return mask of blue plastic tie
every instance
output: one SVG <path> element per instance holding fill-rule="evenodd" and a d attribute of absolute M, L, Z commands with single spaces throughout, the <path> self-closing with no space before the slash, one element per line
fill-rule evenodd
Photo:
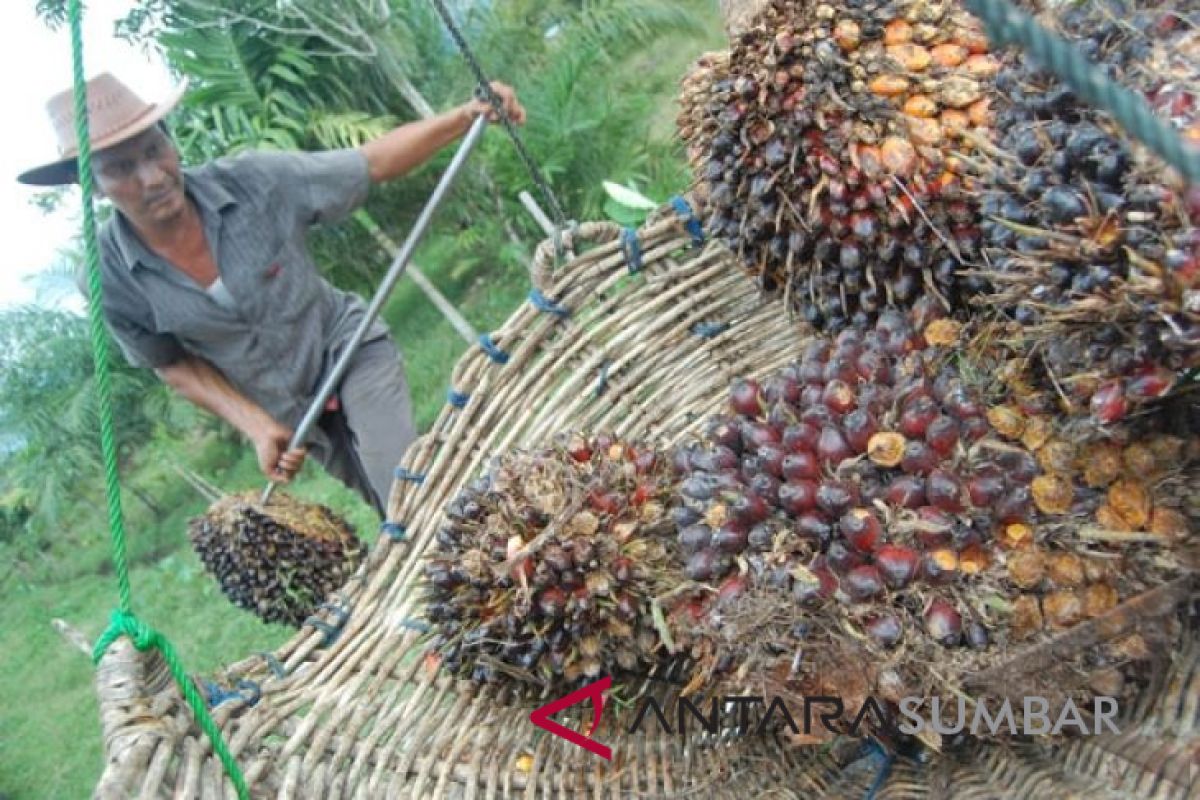
<path fill-rule="evenodd" d="M 643 266 L 640 242 L 635 229 L 631 227 L 626 227 L 622 229 L 620 238 L 622 251 L 630 274 L 637 274 Z"/>
<path fill-rule="evenodd" d="M 698 218 L 696 217 L 692 208 L 682 197 L 677 195 L 670 199 L 671 205 L 679 215 L 683 218 L 686 230 L 691 234 L 694 245 L 698 247 L 703 244 L 704 240 L 703 228 Z"/>
<path fill-rule="evenodd" d="M 273 653 L 264 651 L 257 654 L 263 657 L 270 669 L 277 679 L 283 679 L 287 677 L 287 672 L 283 665 Z"/>
<path fill-rule="evenodd" d="M 407 530 L 405 526 L 399 523 L 392 522 L 388 521 L 381 524 L 380 528 L 380 532 L 386 535 L 394 541 L 401 541 L 405 539 L 407 534 Z"/>
<path fill-rule="evenodd" d="M 698 322 L 692 326 L 691 331 L 693 334 L 704 338 L 714 338 L 727 330 L 731 326 L 727 323 L 720 323 Z"/>
<path fill-rule="evenodd" d="M 328 610 L 338 618 L 333 624 L 327 623 L 319 618 L 315 614 L 306 619 L 304 624 L 312 626 L 325 633 L 322 645 L 327 647 L 337 639 L 349 616 L 349 609 L 327 602 L 321 604 L 318 609 Z"/>
<path fill-rule="evenodd" d="M 503 351 L 494 343 L 489 334 L 482 334 L 479 338 L 479 344 L 486 354 L 496 363 L 502 365 L 507 364 L 509 360 L 509 354 Z"/>
<path fill-rule="evenodd" d="M 468 393 L 461 393 L 451 388 L 447 394 L 447 401 L 453 408 L 461 409 L 465 407 L 470 397 Z"/>
<path fill-rule="evenodd" d="M 570 316 L 570 310 L 549 299 L 538 288 L 532 288 L 529 294 L 529 299 L 532 305 L 540 311 L 554 315 L 564 319 Z"/>
<path fill-rule="evenodd" d="M 871 785 L 864 796 L 864 800 L 874 800 L 886 781 L 895 760 L 895 753 L 889 753 L 873 738 L 869 743 L 869 747 L 879 762 L 878 771 Z"/>
<path fill-rule="evenodd" d="M 602 363 L 600 371 L 594 390 L 594 396 L 598 397 L 602 395 L 607 388 L 608 380 L 608 376 L 610 363 L 607 360 Z"/>
<path fill-rule="evenodd" d="M 231 699 L 242 699 L 246 705 L 252 707 L 261 699 L 262 694 L 260 685 L 250 679 L 242 679 L 237 683 L 236 688 L 225 690 L 214 682 L 208 681 L 204 683 L 210 709 L 214 708 Z M 246 696 L 245 692 L 249 692 L 249 697 Z"/>
<path fill-rule="evenodd" d="M 407 481 L 419 485 L 424 483 L 426 476 L 424 473 L 412 472 L 403 467 L 397 467 L 394 471 L 394 475 L 397 480 Z"/>

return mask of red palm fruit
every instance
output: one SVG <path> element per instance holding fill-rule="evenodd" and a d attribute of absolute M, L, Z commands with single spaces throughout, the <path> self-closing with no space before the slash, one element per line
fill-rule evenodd
<path fill-rule="evenodd" d="M 686 554 L 692 554 L 710 546 L 712 535 L 712 529 L 705 523 L 696 523 L 681 530 L 678 535 L 680 549 Z"/>
<path fill-rule="evenodd" d="M 543 616 L 553 618 L 561 616 L 566 607 L 567 599 L 566 593 L 560 588 L 555 586 L 551 586 L 544 589 L 538 594 L 536 604 L 539 611 Z"/>
<path fill-rule="evenodd" d="M 959 440 L 959 424 L 952 418 L 946 415 L 940 415 L 931 422 L 926 430 L 925 437 L 926 442 L 939 454 L 946 456 L 952 453 Z"/>
<path fill-rule="evenodd" d="M 877 643 L 886 648 L 894 647 L 901 639 L 903 630 L 898 618 L 893 614 L 885 614 L 872 617 L 866 622 L 866 631 Z"/>
<path fill-rule="evenodd" d="M 901 589 L 907 586 L 914 578 L 918 570 L 920 558 L 916 551 L 908 547 L 886 544 L 878 549 L 875 555 L 875 562 L 887 586 L 893 589 Z"/>
<path fill-rule="evenodd" d="M 782 477 L 787 480 L 818 479 L 821 473 L 816 457 L 811 452 L 802 451 L 800 452 L 793 452 L 783 458 L 782 463 Z"/>
<path fill-rule="evenodd" d="M 509 570 L 509 574 L 513 581 L 517 582 L 528 581 L 533 578 L 535 572 L 535 568 L 532 557 L 525 557 L 517 560 L 513 563 Z"/>
<path fill-rule="evenodd" d="M 958 556 L 954 550 L 947 548 L 938 548 L 927 553 L 922 558 L 920 572 L 922 579 L 934 585 L 942 585 L 950 582 L 958 574 Z"/>
<path fill-rule="evenodd" d="M 813 510 L 816 506 L 817 484 L 810 480 L 798 480 L 794 481 L 788 481 L 780 485 L 779 492 L 779 504 L 784 512 L 793 516 L 797 516 Z"/>
<path fill-rule="evenodd" d="M 963 510 L 962 493 L 962 488 L 958 480 L 950 473 L 936 468 L 928 474 L 926 481 L 926 496 L 929 504 L 947 512 L 956 513 Z"/>
<path fill-rule="evenodd" d="M 940 644 L 947 646 L 957 646 L 960 642 L 962 631 L 962 617 L 951 603 L 938 599 L 930 603 L 924 614 L 924 618 L 926 630 L 931 637 Z"/>
<path fill-rule="evenodd" d="M 693 553 L 688 559 L 685 566 L 685 573 L 690 580 L 697 581 L 706 581 L 715 576 L 717 566 L 714 550 L 706 548 Z"/>
<path fill-rule="evenodd" d="M 1120 380 L 1113 380 L 1101 386 L 1092 396 L 1090 403 L 1091 415 L 1102 424 L 1109 424 L 1119 421 L 1126 415 L 1128 408 L 1123 385 Z"/>
<path fill-rule="evenodd" d="M 735 412 L 745 417 L 756 418 L 762 415 L 766 409 L 765 399 L 761 388 L 757 381 L 750 379 L 738 379 L 731 388 L 730 403 Z"/>
<path fill-rule="evenodd" d="M 796 411 L 792 405 L 784 401 L 779 401 L 771 405 L 766 420 L 767 424 L 772 426 L 781 432 L 789 425 L 794 423 L 797 419 Z"/>
<path fill-rule="evenodd" d="M 855 361 L 855 366 L 858 373 L 863 382 L 882 384 L 887 384 L 891 375 L 891 369 L 886 357 L 874 350 L 864 350 Z"/>
<path fill-rule="evenodd" d="M 871 413 L 864 409 L 860 408 L 848 413 L 843 422 L 843 431 L 847 442 L 856 454 L 861 454 L 867 451 L 869 441 L 874 434 L 878 432 L 878 423 Z"/>
<path fill-rule="evenodd" d="M 714 548 L 727 553 L 736 554 L 743 552 L 748 545 L 749 537 L 747 529 L 741 525 L 731 524 L 725 524 L 713 534 L 711 543 Z"/>
<path fill-rule="evenodd" d="M 973 621 L 966 626 L 966 640 L 969 646 L 977 650 L 985 649 L 989 643 L 989 635 L 986 627 L 977 621 Z"/>
<path fill-rule="evenodd" d="M 891 482 L 886 491 L 885 500 L 892 505 L 904 508 L 914 509 L 926 504 L 925 481 L 918 476 L 900 475 Z"/>
<path fill-rule="evenodd" d="M 634 459 L 635 472 L 640 475 L 646 475 L 654 469 L 658 462 L 658 455 L 653 449 L 643 449 L 636 453 Z"/>
<path fill-rule="evenodd" d="M 799 401 L 802 386 L 795 376 L 781 371 L 770 378 L 763 389 L 764 398 L 769 405 L 775 405 L 781 401 L 794 404 Z"/>
<path fill-rule="evenodd" d="M 772 475 L 761 471 L 750 477 L 749 486 L 751 490 L 769 504 L 774 505 L 778 505 L 779 501 L 779 495 L 780 481 Z"/>
<path fill-rule="evenodd" d="M 850 385 L 857 383 L 858 374 L 853 360 L 836 354 L 825 364 L 824 377 L 826 382 L 841 381 Z"/>
<path fill-rule="evenodd" d="M 935 469 L 938 461 L 935 452 L 921 440 L 911 440 L 906 443 L 900 465 L 902 470 L 908 474 L 925 475 Z"/>
<path fill-rule="evenodd" d="M 989 432 L 990 426 L 985 418 L 978 416 L 970 416 L 962 419 L 960 426 L 960 437 L 967 442 L 975 442 L 985 437 Z"/>
<path fill-rule="evenodd" d="M 725 416 L 720 416 L 713 419 L 709 424 L 706 431 L 708 441 L 713 444 L 723 446 L 736 453 L 741 453 L 743 446 L 740 425 L 736 419 Z"/>
<path fill-rule="evenodd" d="M 817 386 L 823 385 L 824 381 L 824 361 L 806 360 L 801 365 L 799 369 L 799 378 L 803 388 L 810 385 Z"/>
<path fill-rule="evenodd" d="M 904 409 L 900 416 L 899 423 L 900 430 L 908 439 L 919 439 L 923 438 L 929 426 L 938 415 L 936 403 L 929 397 L 922 395 L 905 403 Z"/>
<path fill-rule="evenodd" d="M 632 621 L 638 616 L 639 611 L 636 599 L 630 593 L 622 591 L 618 591 L 613 594 L 614 604 L 614 609 L 618 618 L 627 621 Z"/>
<path fill-rule="evenodd" d="M 632 577 L 635 568 L 632 560 L 627 557 L 617 557 L 611 564 L 610 569 L 615 580 L 622 583 L 629 581 Z"/>
<path fill-rule="evenodd" d="M 806 511 L 798 516 L 793 526 L 796 535 L 802 539 L 823 547 L 831 541 L 833 531 L 832 527 L 821 514 L 813 511 Z"/>
<path fill-rule="evenodd" d="M 747 491 L 738 495 L 734 500 L 730 508 L 733 518 L 747 528 L 765 520 L 769 513 L 769 508 L 765 501 L 752 492 Z"/>
<path fill-rule="evenodd" d="M 778 478 L 784 477 L 783 463 L 786 456 L 785 450 L 780 446 L 772 444 L 769 444 L 759 447 L 757 451 L 762 469 L 774 476 Z"/>
<path fill-rule="evenodd" d="M 1000 452 L 996 458 L 996 464 L 1003 472 L 1009 482 L 1026 483 L 1040 473 L 1040 467 L 1035 456 L 1027 451 L 1014 449 Z"/>
<path fill-rule="evenodd" d="M 823 363 L 828 359 L 832 351 L 833 344 L 829 339 L 823 337 L 811 339 L 806 346 L 802 358 L 802 362 L 818 362 Z"/>
<path fill-rule="evenodd" d="M 774 427 L 764 423 L 750 422 L 743 425 L 742 434 L 744 442 L 752 449 L 756 451 L 765 446 L 772 445 L 779 445 L 781 441 L 781 435 Z"/>
<path fill-rule="evenodd" d="M 756 551 L 763 552 L 770 549 L 774 540 L 774 531 L 769 524 L 762 523 L 751 529 L 748 535 L 748 546 Z"/>
<path fill-rule="evenodd" d="M 969 479 L 967 483 L 968 495 L 973 506 L 980 509 L 989 508 L 1004 492 L 1005 484 L 1002 475 L 997 471 L 980 471 Z"/>
<path fill-rule="evenodd" d="M 848 596 L 857 601 L 863 601 L 877 596 L 883 593 L 884 587 L 879 569 L 873 565 L 863 565 L 851 569 L 842 580 L 842 585 Z"/>
<path fill-rule="evenodd" d="M 972 397 L 965 387 L 957 386 L 947 393 L 943 400 L 944 406 L 949 413 L 961 421 L 971 417 L 982 417 L 986 414 L 984 407 Z"/>
<path fill-rule="evenodd" d="M 692 470 L 691 463 L 692 453 L 700 449 L 698 445 L 694 445 L 680 446 L 675 448 L 672 453 L 672 467 L 676 475 L 685 475 Z"/>
<path fill-rule="evenodd" d="M 839 429 L 832 425 L 826 425 L 822 430 L 817 449 L 817 456 L 825 463 L 835 466 L 854 455 L 852 449 Z"/>
<path fill-rule="evenodd" d="M 590 461 L 593 451 L 586 438 L 579 435 L 572 435 L 568 443 L 568 453 L 574 461 L 582 463 Z"/>
<path fill-rule="evenodd" d="M 855 393 L 848 382 L 835 378 L 825 385 L 822 396 L 823 401 L 828 408 L 836 414 L 843 415 L 852 410 L 855 404 Z"/>
<path fill-rule="evenodd" d="M 823 403 L 824 387 L 824 383 L 815 383 L 811 384 L 807 384 L 802 391 L 799 406 L 804 409 Z"/>
<path fill-rule="evenodd" d="M 590 508 L 599 513 L 612 515 L 616 515 L 623 507 L 622 500 L 618 494 L 600 489 L 593 489 L 589 494 L 587 499 Z"/>
<path fill-rule="evenodd" d="M 807 407 L 801 412 L 800 421 L 814 426 L 820 429 L 831 423 L 834 419 L 834 415 L 819 399 L 816 403 Z"/>
<path fill-rule="evenodd" d="M 735 575 L 727 578 L 723 581 L 718 589 L 715 601 L 718 606 L 726 604 L 735 601 L 743 595 L 748 585 L 748 579 L 743 575 Z"/>
<path fill-rule="evenodd" d="M 860 408 L 864 409 L 877 416 L 881 416 L 892 406 L 893 394 L 889 386 L 879 383 L 868 383 L 859 387 L 858 404 Z"/>
<path fill-rule="evenodd" d="M 897 396 L 900 400 L 903 407 L 906 408 L 916 403 L 923 398 L 933 401 L 935 397 L 935 388 L 933 382 L 922 372 L 915 376 L 907 378 L 897 388 Z M 933 409 L 936 415 L 936 404 Z"/>
<path fill-rule="evenodd" d="M 634 506 L 641 506 L 654 497 L 657 488 L 653 483 L 647 482 L 643 482 L 638 485 L 630 497 L 630 504 Z"/>
<path fill-rule="evenodd" d="M 1030 519 L 1032 509 L 1031 502 L 1031 494 L 1028 486 L 1018 486 L 1001 497 L 994 507 L 994 514 L 1001 523 L 1007 524 L 1025 522 Z"/>
<path fill-rule="evenodd" d="M 1148 366 L 1137 371 L 1131 378 L 1125 393 L 1128 398 L 1137 402 L 1154 399 L 1163 396 L 1172 388 L 1174 381 L 1174 374 L 1169 370 L 1160 367 Z"/>
<path fill-rule="evenodd" d="M 839 541 L 835 541 L 830 544 L 825 556 L 826 561 L 831 569 L 840 574 L 844 574 L 853 569 L 864 564 L 864 557 Z"/>
<path fill-rule="evenodd" d="M 804 422 L 799 422 L 787 427 L 784 431 L 782 437 L 782 445 L 789 453 L 814 452 L 820 435 L 820 428 Z"/>
<path fill-rule="evenodd" d="M 794 579 L 792 586 L 793 598 L 800 603 L 806 603 L 829 598 L 837 591 L 839 581 L 824 561 L 815 560 L 808 568 L 808 574 Z"/>
<path fill-rule="evenodd" d="M 816 502 L 817 508 L 831 518 L 836 519 L 843 515 L 851 506 L 857 502 L 857 493 L 851 485 L 835 481 L 825 481 L 818 486 L 816 494 Z"/>
<path fill-rule="evenodd" d="M 868 508 L 855 508 L 842 516 L 839 522 L 839 528 L 849 545 L 858 552 L 868 554 L 873 552 L 880 546 L 883 535 L 883 527 L 875 513 Z"/>

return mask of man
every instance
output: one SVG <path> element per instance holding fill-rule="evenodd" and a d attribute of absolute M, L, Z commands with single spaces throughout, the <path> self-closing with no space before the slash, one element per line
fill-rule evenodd
<path fill-rule="evenodd" d="M 382 516 L 396 466 L 416 435 L 401 357 L 386 327 L 374 321 L 304 448 L 287 449 L 293 430 L 364 315 L 366 306 L 359 297 L 338 290 L 320 277 L 304 242 L 310 226 L 339 220 L 365 201 L 369 185 L 395 179 L 418 167 L 466 132 L 475 116 L 495 111 L 477 99 L 433 118 L 405 124 L 358 148 L 321 152 L 252 152 L 185 169 L 161 121 L 182 96 L 183 86 L 160 104 L 147 104 L 112 76 L 104 73 L 87 83 L 87 100 L 96 189 L 118 212 L 100 230 L 103 310 L 111 331 L 131 364 L 151 368 L 180 395 L 225 419 L 253 443 L 261 470 L 271 481 L 288 482 L 311 451 L 330 473 L 361 494 Z M 75 182 L 77 151 L 70 91 L 55 96 L 47 106 L 59 140 L 60 160 L 23 173 L 18 180 L 40 186 Z M 526 115 L 509 86 L 492 84 L 510 118 L 522 124 Z"/>

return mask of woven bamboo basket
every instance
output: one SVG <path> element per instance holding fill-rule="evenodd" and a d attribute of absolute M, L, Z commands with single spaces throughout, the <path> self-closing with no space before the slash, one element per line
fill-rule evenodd
<path fill-rule="evenodd" d="M 796 747 L 766 736 L 719 734 L 680 739 L 650 727 L 633 734 L 608 711 L 595 736 L 615 751 L 611 763 L 557 737 L 539 735 L 528 719 L 531 706 L 498 689 L 454 681 L 425 657 L 419 586 L 422 555 L 432 540 L 444 504 L 494 453 L 545 441 L 559 431 L 580 429 L 673 442 L 693 432 L 725 402 L 729 383 L 737 375 L 763 376 L 795 357 L 805 337 L 779 302 L 762 298 L 721 245 L 703 246 L 695 219 L 679 216 L 678 206 L 663 209 L 636 233 L 605 223 L 583 224 L 572 243 L 587 251 L 554 271 L 548 243 L 539 248 L 533 271 L 535 292 L 486 343 L 468 352 L 453 370 L 450 400 L 432 428 L 408 451 L 389 499 L 388 521 L 367 562 L 320 614 L 278 651 L 250 656 L 214 678 L 239 690 L 212 709 L 255 797 L 301 798 L 854 797 L 900 798 L 1195 797 L 1200 790 L 1200 645 L 1166 656 L 1160 680 L 1126 716 L 1121 735 L 1063 743 L 985 746 L 923 760 L 889 759 L 878 749 Z M 102 798 L 223 798 L 237 795 L 156 652 L 141 653 L 121 638 L 102 660 L 97 677 L 107 762 L 95 796 Z M 663 693 L 662 684 L 649 677 L 643 690 Z"/>

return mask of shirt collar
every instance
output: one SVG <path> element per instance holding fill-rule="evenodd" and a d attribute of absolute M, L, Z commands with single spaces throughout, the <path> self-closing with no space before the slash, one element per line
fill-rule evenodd
<path fill-rule="evenodd" d="M 185 190 L 196 204 L 201 214 L 202 223 L 211 242 L 215 245 L 215 233 L 219 230 L 221 213 L 236 206 L 237 201 L 221 182 L 201 168 L 187 168 L 183 170 Z M 137 265 L 148 266 L 158 259 L 144 244 L 124 215 L 116 211 L 116 242 L 125 265 L 131 270 Z"/>

